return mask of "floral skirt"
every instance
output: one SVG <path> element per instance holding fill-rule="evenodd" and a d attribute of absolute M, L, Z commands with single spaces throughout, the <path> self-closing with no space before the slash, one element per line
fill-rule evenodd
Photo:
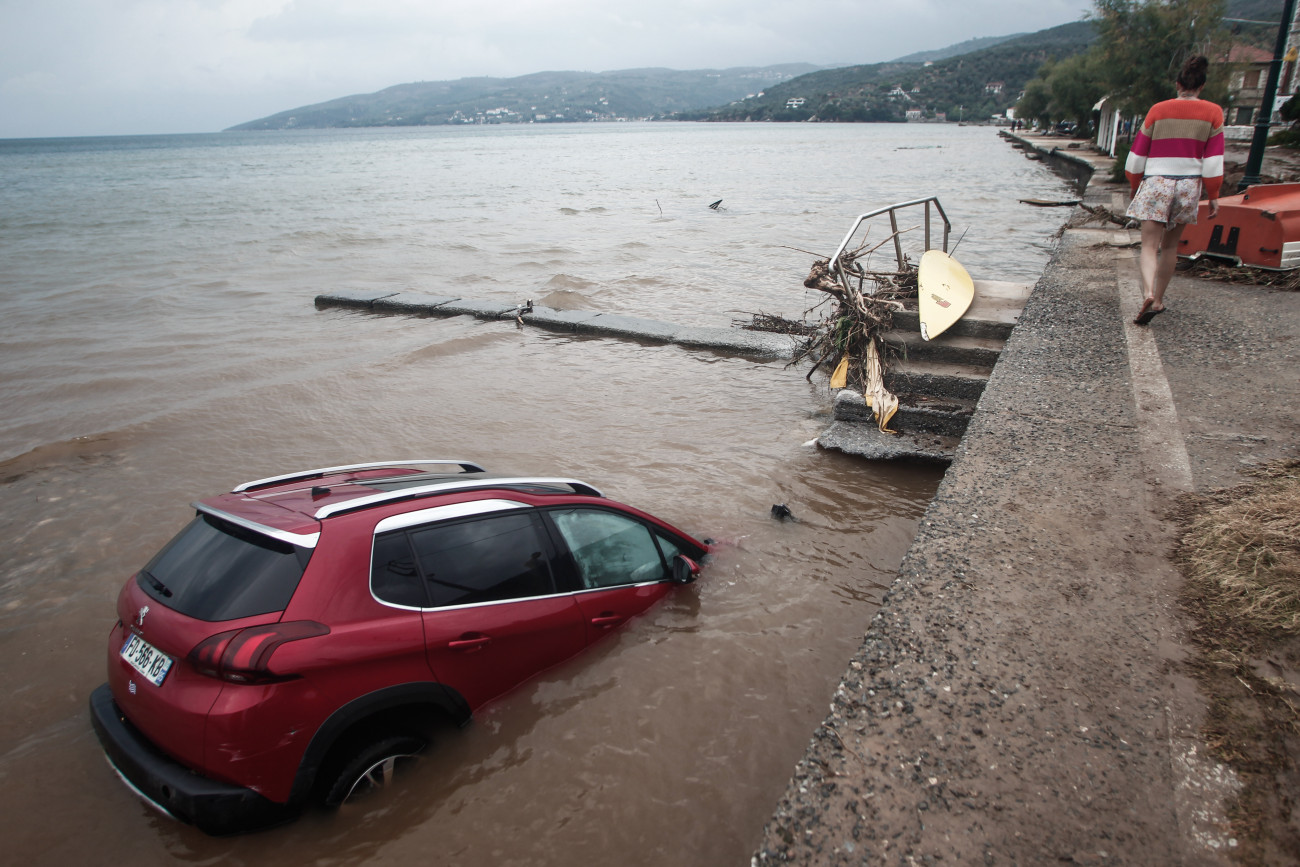
<path fill-rule="evenodd" d="M 1157 176 L 1145 176 L 1126 211 L 1126 216 L 1141 220 L 1150 220 L 1165 223 L 1169 229 L 1176 224 L 1195 224 L 1197 219 L 1202 182 L 1200 177 L 1180 178 Z"/>

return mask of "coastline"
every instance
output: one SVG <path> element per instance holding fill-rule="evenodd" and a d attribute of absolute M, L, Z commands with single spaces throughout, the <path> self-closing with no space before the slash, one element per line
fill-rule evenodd
<path fill-rule="evenodd" d="M 1211 759 L 1201 727 L 1208 706 L 1190 671 L 1189 619 L 1177 602 L 1183 579 L 1168 556 L 1177 531 L 1168 511 L 1180 494 L 1238 483 L 1248 465 L 1295 454 L 1297 383 L 1275 372 L 1296 369 L 1300 295 L 1175 276 L 1170 312 L 1145 329 L 1130 324 L 1141 298 L 1136 269 L 1138 232 L 1112 227 L 1066 229 L 1001 357 L 968 430 L 887 595 L 763 832 L 754 864 L 999 863 L 1228 863 L 1242 843 L 1231 836 L 1226 813 L 1240 787 L 1234 772 Z M 1122 212 L 1128 191 L 1097 171 L 1085 188 L 1084 202 Z"/>

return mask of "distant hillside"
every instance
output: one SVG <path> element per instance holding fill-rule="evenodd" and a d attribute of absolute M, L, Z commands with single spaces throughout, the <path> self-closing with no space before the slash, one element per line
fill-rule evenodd
<path fill-rule="evenodd" d="M 1224 23 L 1233 35 L 1234 41 L 1266 49 L 1271 53 L 1275 45 L 1279 22 L 1281 18 L 1284 4 L 1283 0 L 1229 0 L 1227 7 L 1227 19 Z"/>
<path fill-rule="evenodd" d="M 940 49 L 919 52 L 895 59 L 894 63 L 918 63 L 933 62 L 970 53 L 997 45 L 1016 38 L 1026 35 L 1021 33 L 1004 36 L 975 38 Z"/>
<path fill-rule="evenodd" d="M 1060 60 L 1083 51 L 1097 39 L 1096 28 L 1091 21 L 1078 21 L 1034 33 L 1010 37 L 989 47 L 934 62 L 900 61 L 817 71 L 768 88 L 764 93 L 712 111 L 681 112 L 681 119 L 725 121 L 811 121 L 884 122 L 905 120 L 908 110 L 920 110 L 925 118 L 945 115 L 950 120 L 983 120 L 1014 105 L 1024 87 L 1047 59 Z"/>
<path fill-rule="evenodd" d="M 571 72 L 544 72 L 512 78 L 466 78 L 458 80 L 402 84 L 369 94 L 355 95 L 290 110 L 235 126 L 232 130 L 252 130 L 525 122 L 562 122 L 648 118 L 724 104 L 820 68 L 812 64 L 801 63 L 713 70 L 634 69 L 599 73 Z"/>

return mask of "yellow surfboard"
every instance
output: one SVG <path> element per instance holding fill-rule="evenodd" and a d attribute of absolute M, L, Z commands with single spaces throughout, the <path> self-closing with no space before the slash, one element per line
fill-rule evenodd
<path fill-rule="evenodd" d="M 971 305 L 974 295 L 973 281 L 963 266 L 945 252 L 938 250 L 929 250 L 924 253 L 920 261 L 918 273 L 920 330 L 922 338 L 927 341 L 936 338 L 960 319 Z"/>

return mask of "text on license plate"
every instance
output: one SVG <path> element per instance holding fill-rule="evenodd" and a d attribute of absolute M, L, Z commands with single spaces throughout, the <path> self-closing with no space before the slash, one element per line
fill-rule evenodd
<path fill-rule="evenodd" d="M 173 659 L 158 650 L 137 635 L 131 634 L 119 653 L 122 657 L 143 676 L 156 686 L 161 685 L 172 665 Z"/>

